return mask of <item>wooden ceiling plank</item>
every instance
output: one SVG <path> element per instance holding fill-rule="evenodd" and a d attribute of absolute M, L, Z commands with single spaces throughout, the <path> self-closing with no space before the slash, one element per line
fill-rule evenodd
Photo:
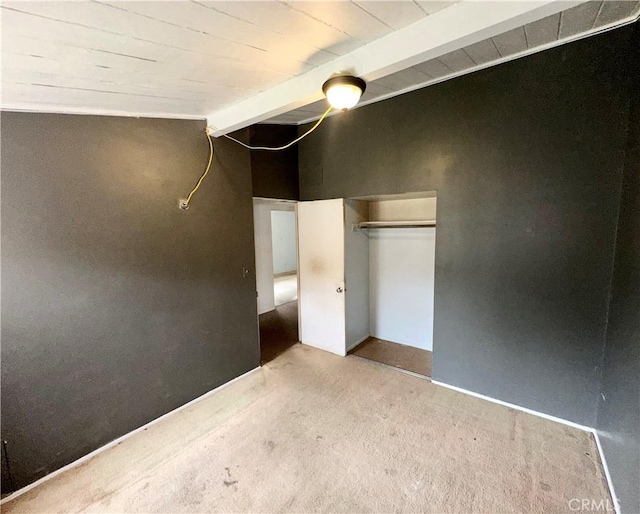
<path fill-rule="evenodd" d="M 98 57 L 102 58 L 104 54 L 87 55 L 87 53 L 61 52 L 56 50 L 53 43 L 34 50 L 40 52 L 41 56 L 25 54 L 15 54 L 5 49 L 3 60 L 3 77 L 13 77 L 19 73 L 24 74 L 32 72 L 38 72 L 64 75 L 72 77 L 77 76 L 89 77 L 97 81 L 115 81 L 128 82 L 134 84 L 151 83 L 159 87 L 170 88 L 201 93 L 206 93 L 219 88 L 239 92 L 244 95 L 258 93 L 259 89 L 250 89 L 244 85 L 232 84 L 226 84 L 222 82 L 223 76 L 208 73 L 203 78 L 208 80 L 194 79 L 184 73 L 185 69 L 177 70 L 162 68 L 154 73 L 152 82 L 148 71 L 137 67 L 122 67 L 120 62 L 108 55 L 106 60 L 97 61 Z M 82 58 L 87 59 L 86 62 L 81 62 Z M 63 60 L 56 59 L 61 56 Z M 100 62 L 110 65 L 98 64 Z"/>
<path fill-rule="evenodd" d="M 426 1 L 420 0 L 416 2 L 423 10 L 426 14 L 430 15 L 435 13 L 441 10 L 449 7 L 456 3 L 456 1 Z"/>
<path fill-rule="evenodd" d="M 463 49 L 459 49 L 439 57 L 439 61 L 446 65 L 449 69 L 455 72 L 470 68 L 477 64 L 471 58 Z"/>
<path fill-rule="evenodd" d="M 243 91 L 222 86 L 209 86 L 206 90 L 194 91 L 177 86 L 175 82 L 160 84 L 156 82 L 152 85 L 147 85 L 143 82 L 131 81 L 125 73 L 118 76 L 105 77 L 97 81 L 93 78 L 89 79 L 81 76 L 75 76 L 59 71 L 37 72 L 33 71 L 27 72 L 22 71 L 17 74 L 9 69 L 3 70 L 5 83 L 17 82 L 35 84 L 44 84 L 91 89 L 97 88 L 116 92 L 155 96 L 167 99 L 190 100 L 197 100 L 204 101 L 209 95 L 214 94 L 221 100 L 233 101 L 243 96 Z"/>
<path fill-rule="evenodd" d="M 206 3 L 227 14 L 247 21 L 259 27 L 264 27 L 281 34 L 286 34 L 292 41 L 301 41 L 318 49 L 318 52 L 328 52 L 335 56 L 346 54 L 360 47 L 362 43 L 349 37 L 339 30 L 312 18 L 306 14 L 290 8 L 282 2 L 246 1 L 232 2 L 228 1 L 206 2 Z"/>
<path fill-rule="evenodd" d="M 414 67 L 412 67 L 378 79 L 370 84 L 372 84 L 385 87 L 391 90 L 401 90 L 415 85 L 424 83 L 430 80 L 432 78 Z"/>
<path fill-rule="evenodd" d="M 299 39 L 292 44 L 291 38 L 287 32 L 287 28 L 283 26 L 276 30 L 272 27 L 257 24 L 250 20 L 246 20 L 224 10 L 220 8 L 220 3 L 224 7 L 229 7 L 229 1 L 224 2 L 203 0 L 191 0 L 195 3 L 219 13 L 225 17 L 235 21 L 240 21 L 244 24 L 249 26 L 251 31 L 261 33 L 266 50 L 270 52 L 275 52 L 282 56 L 295 51 L 296 59 L 313 66 L 317 66 L 325 63 L 334 58 L 336 54 L 315 46 L 303 40 Z"/>
<path fill-rule="evenodd" d="M 182 102 L 164 101 L 162 99 L 137 96 L 120 95 L 112 92 L 88 91 L 31 85 L 7 84 L 8 89 L 15 88 L 15 100 L 11 104 L 3 105 L 3 109 L 12 110 L 24 110 L 25 105 L 24 100 L 30 103 L 50 105 L 52 109 L 42 110 L 46 112 L 66 112 L 80 111 L 85 113 L 98 112 L 105 110 L 117 110 L 122 113 L 147 113 L 160 112 L 180 114 L 190 118 L 201 118 L 197 113 L 206 105 L 199 102 L 187 101 Z"/>
<path fill-rule="evenodd" d="M 274 54 L 269 66 L 280 66 L 277 71 L 282 71 L 296 75 L 313 66 L 304 60 L 313 55 L 313 51 L 298 45 L 292 45 L 280 36 L 244 21 L 227 15 L 219 11 L 209 8 L 205 4 L 190 2 L 117 2 L 109 5 L 122 7 L 131 12 L 147 17 L 161 20 L 165 22 L 177 25 L 190 31 L 202 34 L 210 38 L 214 38 L 221 44 L 235 44 L 262 54 L 253 55 L 254 62 L 260 62 L 260 58 L 265 59 L 270 52 Z M 323 62 L 331 58 L 329 54 Z"/>
<path fill-rule="evenodd" d="M 383 84 L 379 84 L 378 81 L 373 81 L 368 84 L 366 91 L 362 96 L 361 102 L 369 101 L 382 96 L 387 95 L 395 90 Z"/>
<path fill-rule="evenodd" d="M 496 46 L 500 54 L 504 57 L 518 53 L 527 50 L 528 46 L 524 27 L 517 27 L 517 28 L 495 36 L 492 39 Z"/>
<path fill-rule="evenodd" d="M 308 16 L 338 30 L 353 39 L 366 43 L 373 41 L 391 32 L 392 28 L 367 11 L 350 1 L 299 1 L 293 0 L 284 2 L 291 8 L 304 13 Z"/>
<path fill-rule="evenodd" d="M 355 3 L 380 20 L 388 26 L 396 30 L 403 28 L 423 18 L 426 14 L 415 2 L 408 0 L 382 1 L 372 0 L 358 0 Z"/>
<path fill-rule="evenodd" d="M 466 47 L 464 49 L 467 54 L 476 64 L 482 64 L 500 59 L 500 55 L 492 39 L 488 39 Z"/>
<path fill-rule="evenodd" d="M 604 26 L 612 23 L 624 18 L 628 17 L 637 12 L 640 5 L 640 2 L 625 0 L 609 0 L 604 2 L 597 16 L 594 24 L 594 28 Z"/>
<path fill-rule="evenodd" d="M 100 68 L 90 69 L 79 68 L 76 63 L 66 63 L 46 58 L 38 58 L 30 56 L 18 55 L 14 60 L 12 54 L 5 54 L 3 65 L 3 80 L 29 80 L 30 74 L 41 73 L 55 75 L 72 79 L 82 77 L 91 77 L 92 82 L 107 82 L 123 84 L 129 84 L 133 86 L 148 84 L 161 89 L 206 95 L 217 95 L 221 92 L 233 93 L 234 97 L 238 99 L 259 92 L 259 90 L 251 90 L 237 85 L 220 83 L 213 80 L 209 82 L 194 81 L 185 76 L 177 76 L 169 71 L 154 75 L 152 82 L 147 75 L 138 71 L 125 71 L 112 68 Z"/>
<path fill-rule="evenodd" d="M 190 54 L 210 56 L 219 60 L 234 61 L 240 65 L 257 69 L 262 69 L 267 73 L 277 73 L 283 78 L 294 76 L 312 67 L 308 65 L 286 61 L 276 54 L 269 55 L 264 51 L 244 45 L 220 40 L 202 33 L 191 31 L 181 27 L 145 18 L 100 4 L 73 3 L 73 8 L 65 9 L 64 14 L 79 21 L 53 18 L 56 2 L 28 2 L 25 7 L 32 6 L 33 13 L 11 10 L 3 11 L 4 18 L 10 20 L 6 28 L 7 32 L 13 34 L 31 34 L 35 32 L 39 37 L 105 52 L 111 52 L 139 60 L 145 60 L 149 62 L 162 62 L 173 61 L 179 63 L 189 58 Z M 103 27 L 86 25 L 95 17 L 94 25 L 101 25 L 101 18 L 115 23 L 120 15 L 130 19 L 139 20 L 136 29 L 127 34 L 130 29 L 120 28 L 121 34 Z M 115 20 L 103 15 L 101 11 L 106 10 Z M 100 9 L 100 16 L 90 9 Z M 144 39 L 152 36 L 149 31 L 155 33 L 152 39 Z M 147 32 L 142 31 L 142 27 L 147 27 Z M 16 4 L 23 10 L 21 2 Z"/>
<path fill-rule="evenodd" d="M 3 84 L 3 88 L 7 88 L 11 90 L 12 86 L 18 86 L 46 91 L 70 91 L 81 94 L 89 93 L 93 93 L 109 95 L 123 95 L 128 97 L 145 98 L 151 98 L 157 101 L 165 101 L 178 103 L 182 102 L 191 103 L 195 100 L 202 101 L 202 98 L 181 98 L 173 94 L 169 96 L 155 91 L 149 91 L 142 89 L 129 86 L 125 87 L 107 83 L 99 83 L 85 84 L 80 80 L 70 80 L 65 77 L 63 83 L 59 83 L 55 77 L 47 76 L 42 76 L 39 78 L 33 78 L 35 82 L 27 83 L 20 82 L 16 83 L 10 82 Z"/>
<path fill-rule="evenodd" d="M 79 69 L 98 65 L 133 71 L 148 72 L 150 81 L 155 76 L 167 71 L 178 76 L 185 75 L 195 77 L 221 71 L 248 90 L 256 91 L 264 88 L 265 84 L 275 84 L 290 76 L 275 72 L 265 71 L 245 61 L 215 58 L 203 53 L 192 53 L 170 48 L 154 47 L 155 54 L 149 54 L 165 61 L 163 62 L 133 57 L 121 52 L 127 51 L 131 52 L 137 44 L 148 44 L 139 42 L 121 48 L 118 41 L 114 42 L 111 35 L 99 33 L 100 38 L 93 40 L 91 48 L 76 46 L 83 43 L 77 40 L 77 32 L 67 30 L 56 33 L 49 31 L 38 31 L 34 38 L 21 35 L 29 32 L 23 29 L 19 30 L 13 25 L 4 30 L 6 38 L 2 50 L 10 54 L 31 53 L 38 55 L 50 48 L 56 47 L 59 58 L 65 60 L 72 59 Z M 40 29 L 41 19 L 33 18 Z M 84 31 L 89 29 L 81 29 L 81 36 L 85 38 Z M 56 23 L 45 20 L 49 24 Z M 105 36 L 109 39 L 104 42 Z"/>
<path fill-rule="evenodd" d="M 593 27 L 597 16 L 603 2 L 599 0 L 597 1 L 589 1 L 572 8 L 566 10 L 561 13 L 560 27 L 559 34 L 559 39 L 570 37 L 589 30 Z"/>
<path fill-rule="evenodd" d="M 547 44 L 557 40 L 559 34 L 560 20 L 560 13 L 531 23 L 525 26 L 526 35 L 529 48 L 533 48 Z"/>
<path fill-rule="evenodd" d="M 447 66 L 441 61 L 438 59 L 434 59 L 414 66 L 416 69 L 432 78 L 436 78 L 447 75 L 451 74 L 453 70 Z"/>

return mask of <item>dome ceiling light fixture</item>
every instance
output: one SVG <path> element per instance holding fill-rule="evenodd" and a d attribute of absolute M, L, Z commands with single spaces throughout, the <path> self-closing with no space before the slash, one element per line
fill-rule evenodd
<path fill-rule="evenodd" d="M 366 89 L 366 84 L 364 80 L 354 76 L 347 75 L 343 76 L 336 76 L 329 79 L 323 84 L 322 89 L 330 105 L 335 109 L 345 111 L 355 106 L 358 102 Z"/>

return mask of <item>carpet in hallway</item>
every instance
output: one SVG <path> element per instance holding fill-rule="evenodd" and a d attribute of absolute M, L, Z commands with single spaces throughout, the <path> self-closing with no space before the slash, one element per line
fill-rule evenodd
<path fill-rule="evenodd" d="M 428 381 L 397 372 L 360 359 L 344 358 L 297 344 L 270 363 L 207 398 L 159 422 L 78 467 L 56 477 L 2 507 L 3 514 L 26 512 L 242 512 L 261 513 L 284 512 L 571 512 L 570 499 L 609 499 L 594 439 L 589 433 L 440 387 Z"/>

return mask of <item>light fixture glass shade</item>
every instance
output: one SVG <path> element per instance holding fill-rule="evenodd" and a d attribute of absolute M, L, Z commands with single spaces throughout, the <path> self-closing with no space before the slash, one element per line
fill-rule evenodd
<path fill-rule="evenodd" d="M 355 77 L 347 76 L 339 76 L 328 80 L 323 86 L 323 90 L 330 105 L 334 108 L 340 110 L 346 110 L 355 106 L 358 102 L 365 89 L 366 86 L 363 80 Z"/>

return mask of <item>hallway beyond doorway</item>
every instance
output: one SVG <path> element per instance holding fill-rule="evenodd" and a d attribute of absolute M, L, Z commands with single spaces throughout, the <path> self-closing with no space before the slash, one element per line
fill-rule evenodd
<path fill-rule="evenodd" d="M 297 300 L 297 274 L 295 273 L 290 273 L 274 276 L 274 293 L 275 305 L 278 306 Z"/>

